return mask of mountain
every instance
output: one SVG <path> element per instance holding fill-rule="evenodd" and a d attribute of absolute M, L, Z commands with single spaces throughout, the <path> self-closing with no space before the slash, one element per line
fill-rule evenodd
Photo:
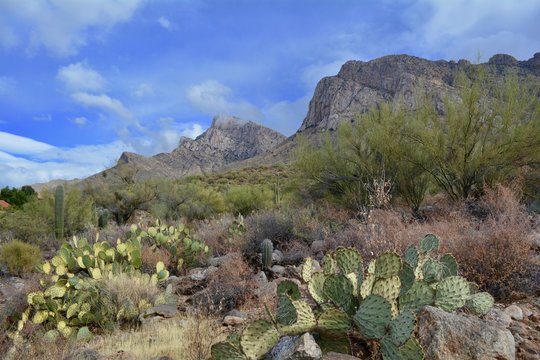
<path fill-rule="evenodd" d="M 298 132 L 309 132 L 325 130 L 335 130 L 340 122 L 353 120 L 358 114 L 366 111 L 373 106 L 383 101 L 403 101 L 410 106 L 414 106 L 414 93 L 417 87 L 421 86 L 427 93 L 432 94 L 440 107 L 445 96 L 458 93 L 453 82 L 459 71 L 469 72 L 472 67 L 479 66 L 484 68 L 488 78 L 494 80 L 501 79 L 506 72 L 514 72 L 521 77 L 534 76 L 540 78 L 540 53 L 536 53 L 532 58 L 526 61 L 519 61 L 510 55 L 502 54 L 494 55 L 487 63 L 475 65 L 466 60 L 454 61 L 432 61 L 408 55 L 391 55 L 368 61 L 349 61 L 344 64 L 337 75 L 324 78 L 317 84 L 314 95 L 309 105 L 308 113 Z"/>
<path fill-rule="evenodd" d="M 140 180 L 152 177 L 163 177 L 176 178 L 219 170 L 229 164 L 268 153 L 275 148 L 286 139 L 284 135 L 256 123 L 231 116 L 216 116 L 213 120 L 211 126 L 202 134 L 195 139 L 185 137 L 181 138 L 178 147 L 169 153 L 161 153 L 150 157 L 128 152 L 122 153 L 116 166 L 90 177 L 89 180 L 94 180 L 114 177 L 121 167 L 128 167 L 134 171 L 136 179 Z"/>

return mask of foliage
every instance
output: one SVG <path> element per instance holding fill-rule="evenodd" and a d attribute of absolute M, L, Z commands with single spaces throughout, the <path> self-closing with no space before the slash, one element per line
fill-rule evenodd
<path fill-rule="evenodd" d="M 157 220 L 156 225 L 143 229 L 133 224 L 129 233 L 129 238 L 139 242 L 148 242 L 152 250 L 157 249 L 165 249 L 171 256 L 171 263 L 175 265 L 175 270 L 180 271 L 184 269 L 189 269 L 200 264 L 201 257 L 206 256 L 209 252 L 208 246 L 203 242 L 192 237 L 190 228 L 186 225 L 182 223 L 175 227 L 166 225 Z"/>
<path fill-rule="evenodd" d="M 22 239 L 26 242 L 39 245 L 53 245 L 55 224 L 54 217 L 54 194 L 49 191 L 43 191 L 39 199 L 33 196 L 20 210 L 7 214 L 0 220 L 0 224 L 3 229 L 12 232 L 14 238 Z M 74 235 L 84 230 L 90 226 L 95 222 L 94 216 L 94 204 L 91 198 L 83 196 L 81 192 L 75 188 L 70 188 L 65 191 L 64 208 L 64 236 L 69 237 Z"/>
<path fill-rule="evenodd" d="M 333 144 L 328 137 L 320 149 L 304 144 L 299 148 L 296 165 L 303 177 L 307 178 L 312 193 L 325 196 L 356 210 L 377 206 L 370 201 L 370 184 L 381 178 L 388 179 L 393 187 L 392 192 L 406 201 L 416 213 L 430 184 L 436 185 L 456 201 L 481 194 L 485 184 L 508 179 L 517 175 L 520 169 L 527 166 L 532 169 L 540 163 L 540 152 L 534 151 L 540 144 L 540 104 L 538 84 L 509 75 L 500 83 L 491 83 L 480 70 L 470 72 L 468 76 L 461 72 L 454 81 L 458 93 L 456 97 L 447 96 L 442 109 L 437 109 L 433 99 L 420 92 L 416 95 L 416 103 L 413 109 L 403 104 L 386 103 L 380 104 L 369 112 L 358 117 L 354 125 L 344 124 L 340 128 Z"/>
<path fill-rule="evenodd" d="M 272 192 L 267 187 L 259 185 L 238 185 L 234 186 L 231 186 L 225 194 L 225 201 L 227 204 L 230 212 L 234 214 L 248 215 L 258 210 L 269 208 L 272 203 Z"/>
<path fill-rule="evenodd" d="M 365 272 L 361 256 L 354 248 L 339 248 L 324 255 L 322 271 L 314 271 L 311 258 L 305 259 L 301 275 L 316 306 L 312 308 L 309 301 L 303 300 L 298 286 L 293 281 L 284 281 L 277 286 L 278 303 L 276 316 L 270 314 L 270 321 L 258 320 L 249 325 L 241 335 L 233 334 L 225 341 L 214 344 L 212 348 L 213 359 L 260 359 L 278 342 L 281 336 L 315 332 L 320 342 L 331 339 L 330 344 L 339 344 L 339 339 L 346 339 L 350 336 L 359 336 L 363 340 L 378 345 L 385 360 L 404 359 L 423 359 L 423 351 L 414 335 L 417 311 L 425 305 L 431 305 L 450 311 L 463 307 L 478 315 L 486 314 L 493 304 L 493 299 L 488 293 L 474 293 L 473 287 L 463 278 L 458 275 L 458 268 L 455 260 L 449 253 L 437 258 L 430 255 L 439 248 L 439 239 L 433 235 L 427 235 L 420 242 L 419 246 L 409 246 L 402 261 L 398 254 L 391 252 L 384 253 L 370 263 Z M 335 350 L 330 347 L 327 351 Z"/>
<path fill-rule="evenodd" d="M 51 261 L 47 261 L 38 267 L 43 273 L 50 276 L 49 281 L 42 281 L 43 291 L 28 293 L 28 307 L 22 314 L 15 333 L 11 334 L 13 338 L 19 335 L 29 319 L 35 324 L 43 324 L 48 331 L 45 336 L 54 339 L 60 334 L 67 338 L 88 338 L 90 328 L 96 327 L 111 330 L 115 320 L 132 319 L 131 315 L 138 314 L 153 305 L 146 302 L 134 304 L 127 302 L 116 313 L 114 300 L 101 284 L 122 273 L 137 274 L 133 276 L 142 277 L 144 283 L 156 284 L 167 279 L 169 274 L 162 262 L 156 265 L 156 272 L 151 275 L 138 273 L 137 269 L 141 266 L 141 243 L 136 239 L 129 239 L 124 242 L 119 238 L 115 247 L 110 246 L 107 242 L 97 242 L 92 246 L 84 239 L 75 238 L 69 243 L 63 244 Z M 166 302 L 168 296 L 164 294 L 162 298 L 155 301 L 161 303 Z"/>
<path fill-rule="evenodd" d="M 13 240 L 6 243 L 0 248 L 0 262 L 6 265 L 10 273 L 18 275 L 29 272 L 40 262 L 41 256 L 40 249 L 36 246 L 17 240 Z"/>
<path fill-rule="evenodd" d="M 0 190 L 0 199 L 8 202 L 12 206 L 19 208 L 29 201 L 33 197 L 34 197 L 36 193 L 34 189 L 30 186 L 25 185 L 20 188 L 13 188 L 5 187 Z"/>

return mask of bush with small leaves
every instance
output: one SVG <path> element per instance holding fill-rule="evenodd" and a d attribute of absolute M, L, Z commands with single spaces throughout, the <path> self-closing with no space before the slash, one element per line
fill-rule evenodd
<path fill-rule="evenodd" d="M 20 275 L 26 273 L 31 272 L 35 266 L 39 264 L 41 257 L 40 249 L 36 246 L 17 240 L 13 240 L 3 245 L 0 249 L 0 262 L 6 265 L 10 273 L 16 275 Z"/>

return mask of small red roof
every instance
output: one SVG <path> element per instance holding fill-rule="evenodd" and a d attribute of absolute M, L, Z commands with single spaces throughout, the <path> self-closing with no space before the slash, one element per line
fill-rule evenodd
<path fill-rule="evenodd" d="M 0 207 L 6 208 L 10 207 L 10 204 L 4 200 L 0 200 Z"/>

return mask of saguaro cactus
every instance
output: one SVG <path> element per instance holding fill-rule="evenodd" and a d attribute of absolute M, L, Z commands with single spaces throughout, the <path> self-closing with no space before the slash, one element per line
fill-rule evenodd
<path fill-rule="evenodd" d="M 55 218 L 55 233 L 56 239 L 60 240 L 64 238 L 64 186 L 60 185 L 56 187 L 55 196 L 55 210 L 54 214 Z"/>
<path fill-rule="evenodd" d="M 262 261 L 262 265 L 263 269 L 270 269 L 272 265 L 272 261 L 273 245 L 271 240 L 270 239 L 266 239 L 261 243 Z"/>

